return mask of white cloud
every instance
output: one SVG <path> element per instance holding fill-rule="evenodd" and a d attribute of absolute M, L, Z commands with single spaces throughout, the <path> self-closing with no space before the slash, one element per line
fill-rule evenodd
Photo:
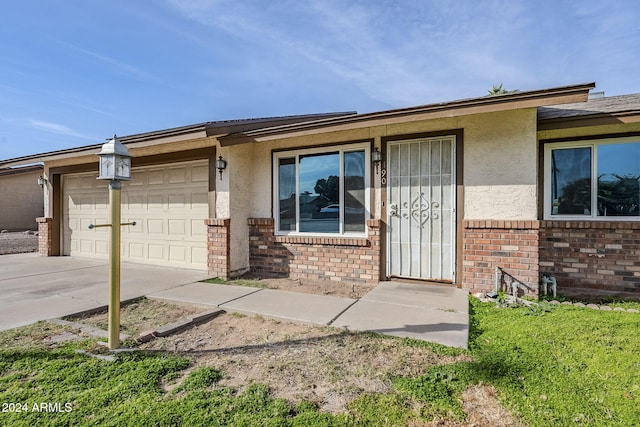
<path fill-rule="evenodd" d="M 134 66 L 105 55 L 82 48 L 78 46 L 65 42 L 58 42 L 69 48 L 100 61 L 108 65 L 110 69 L 119 74 L 123 75 L 145 82 L 159 82 L 162 80 L 157 76 L 140 68 Z"/>
<path fill-rule="evenodd" d="M 208 27 L 223 31 L 262 48 L 304 58 L 343 79 L 350 81 L 372 98 L 392 106 L 413 105 L 450 99 L 451 86 L 466 80 L 498 82 L 510 79 L 517 80 L 522 76 L 517 64 L 510 63 L 504 51 L 493 51 L 494 42 L 523 23 L 518 17 L 522 8 L 501 2 L 472 7 L 471 2 L 457 7 L 452 2 L 441 3 L 423 2 L 396 4 L 345 1 L 301 2 L 281 2 L 263 3 L 193 0 L 171 0 L 171 4 L 186 17 Z M 470 96 L 483 94 L 489 86 L 479 88 Z"/>
<path fill-rule="evenodd" d="M 33 119 L 27 119 L 26 124 L 27 126 L 48 132 L 60 135 L 76 138 L 84 139 L 88 140 L 99 141 L 100 139 L 93 136 L 87 135 L 72 129 L 62 124 L 56 123 Z"/>
<path fill-rule="evenodd" d="M 629 44 L 623 40 L 639 33 L 638 25 L 628 26 L 628 30 L 622 31 L 637 13 L 624 16 L 628 8 L 622 8 L 618 11 L 585 5 L 581 2 L 534 2 L 507 0 L 479 2 L 475 0 L 446 1 L 394 2 L 351 0 L 325 0 L 317 2 L 281 1 L 243 1 L 169 0 L 185 17 L 209 28 L 224 32 L 266 51 L 272 51 L 297 60 L 301 58 L 358 87 L 371 98 L 396 107 L 484 95 L 493 84 L 503 83 L 506 88 L 526 90 L 593 80 L 608 72 L 607 64 L 593 64 L 596 54 L 587 50 L 591 47 L 598 49 L 600 54 L 618 64 L 629 54 Z"/>

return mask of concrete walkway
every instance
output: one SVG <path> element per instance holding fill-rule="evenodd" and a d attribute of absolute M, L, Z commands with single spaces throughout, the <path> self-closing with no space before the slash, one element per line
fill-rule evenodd
<path fill-rule="evenodd" d="M 209 277 L 205 271 L 192 270 L 135 264 L 122 262 L 121 300 L 144 296 L 220 308 L 228 311 L 317 325 L 329 325 L 354 331 L 368 331 L 435 342 L 450 346 L 467 347 L 468 331 L 468 301 L 466 292 L 449 286 L 435 286 L 415 283 L 383 282 L 359 300 L 268 289 L 202 283 L 198 281 Z M 108 263 L 104 261 L 65 257 L 41 257 L 36 254 L 0 255 L 0 331 L 11 328 L 105 306 L 108 301 Z"/>
<path fill-rule="evenodd" d="M 452 287 L 398 282 L 381 282 L 378 286 L 359 300 L 354 299 L 248 287 L 201 283 L 194 283 L 147 295 L 152 298 L 218 307 L 227 311 L 316 325 L 328 325 L 347 329 L 351 331 L 372 331 L 384 334 L 436 342 L 444 345 L 467 348 L 469 319 L 467 292 Z"/>
<path fill-rule="evenodd" d="M 104 261 L 69 257 L 41 257 L 35 253 L 0 256 L 0 331 L 33 323 L 37 321 L 60 317 L 86 310 L 102 307 L 108 305 L 108 262 Z M 127 300 L 210 277 L 205 271 L 144 265 L 122 262 L 121 267 L 121 300 Z"/>

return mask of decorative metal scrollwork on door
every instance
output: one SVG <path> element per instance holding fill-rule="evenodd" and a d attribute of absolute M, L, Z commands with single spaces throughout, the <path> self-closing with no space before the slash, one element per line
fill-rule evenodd
<path fill-rule="evenodd" d="M 398 205 L 394 203 L 389 205 L 390 213 L 389 211 L 390 216 L 400 216 L 406 219 L 412 219 L 417 223 L 420 228 L 423 228 L 425 223 L 431 219 L 439 219 L 439 214 L 436 209 L 440 207 L 439 203 L 434 201 L 430 203 L 425 198 L 423 193 L 418 193 L 416 197 L 412 200 L 410 204 L 407 202 L 402 202 L 402 212 L 400 215 Z"/>

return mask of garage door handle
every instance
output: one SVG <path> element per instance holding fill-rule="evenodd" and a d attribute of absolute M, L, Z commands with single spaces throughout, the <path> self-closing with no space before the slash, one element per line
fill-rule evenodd
<path fill-rule="evenodd" d="M 112 225 L 110 224 L 99 224 L 97 225 L 91 224 L 87 227 L 90 229 L 92 229 L 102 227 L 109 227 Z M 119 224 L 122 226 L 127 225 L 135 226 L 136 225 L 136 221 L 132 221 L 134 222 L 124 223 Z"/>

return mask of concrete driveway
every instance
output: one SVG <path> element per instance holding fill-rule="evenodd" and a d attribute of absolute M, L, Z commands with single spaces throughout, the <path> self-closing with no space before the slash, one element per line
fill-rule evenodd
<path fill-rule="evenodd" d="M 108 305 L 108 261 L 93 260 L 68 257 L 42 257 L 37 254 L 0 255 L 0 330 L 4 330 L 70 314 L 103 306 Z M 205 271 L 153 266 L 123 262 L 121 268 L 121 299 L 125 300 L 169 289 L 210 277 Z"/>

